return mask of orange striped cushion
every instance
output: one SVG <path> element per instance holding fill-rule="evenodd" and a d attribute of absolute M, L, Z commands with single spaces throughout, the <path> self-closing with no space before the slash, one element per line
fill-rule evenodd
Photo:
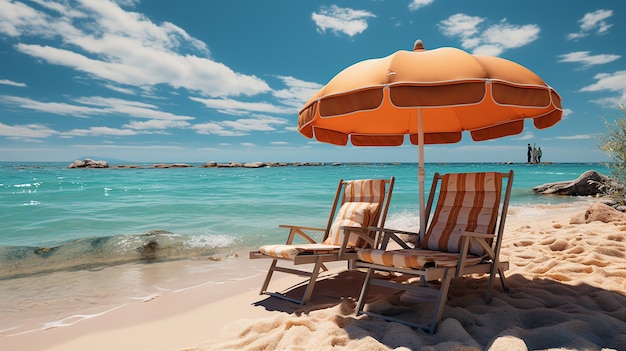
<path fill-rule="evenodd" d="M 323 244 L 334 245 L 341 245 L 343 239 L 341 227 L 344 226 L 365 227 L 370 225 L 372 221 L 376 219 L 376 214 L 379 207 L 378 203 L 362 202 L 346 202 L 341 207 L 338 213 L 335 221 L 331 227 L 328 237 L 323 242 Z M 363 240 L 355 234 L 349 234 L 348 246 L 355 247 L 359 247 L 363 245 Z"/>
<path fill-rule="evenodd" d="M 430 225 L 424 239 L 420 244 L 420 248 L 456 253 L 460 251 L 462 238 L 458 232 L 465 231 L 493 234 L 495 230 L 502 189 L 502 179 L 499 173 L 490 172 L 482 173 L 447 174 L 443 176 L 438 202 Z M 470 246 L 470 253 L 480 256 L 483 255 L 483 250 L 476 242 Z"/>
<path fill-rule="evenodd" d="M 358 256 L 361 261 L 392 267 L 421 269 L 426 266 L 443 267 L 449 268 L 458 266 L 459 253 L 454 253 L 421 249 L 379 250 L 381 249 L 362 249 L 358 251 Z M 467 264 L 478 264 L 483 258 L 470 255 L 467 256 Z"/>
<path fill-rule="evenodd" d="M 343 240 L 341 228 L 343 226 L 365 227 L 376 224 L 381 207 L 380 204 L 384 199 L 385 195 L 385 181 L 381 179 L 362 179 L 358 180 L 351 180 L 345 181 L 342 202 L 341 206 L 334 222 L 330 229 L 328 237 L 323 242 L 324 244 L 341 245 Z M 351 234 L 348 241 L 348 246 L 355 247 L 360 247 L 364 245 L 364 241 L 356 235 Z"/>
<path fill-rule="evenodd" d="M 288 258 L 292 259 L 299 254 L 304 252 L 317 253 L 328 253 L 339 250 L 338 246 L 331 245 L 317 244 L 306 244 L 292 245 L 280 244 L 278 245 L 265 245 L 260 247 L 259 251 L 264 254 L 272 257 L 283 258 Z"/>

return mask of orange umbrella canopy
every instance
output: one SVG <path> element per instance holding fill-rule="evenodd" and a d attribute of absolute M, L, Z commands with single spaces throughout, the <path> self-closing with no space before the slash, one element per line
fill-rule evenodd
<path fill-rule="evenodd" d="M 464 131 L 468 131 L 476 142 L 522 133 L 526 118 L 533 119 L 535 127 L 541 129 L 550 127 L 562 118 L 561 98 L 556 91 L 530 70 L 516 63 L 499 57 L 472 55 L 462 50 L 446 47 L 425 51 L 421 41 L 417 41 L 413 52 L 402 50 L 383 58 L 362 61 L 343 70 L 312 96 L 299 112 L 298 127 L 301 134 L 319 141 L 339 145 L 346 145 L 349 141 L 356 146 L 397 146 L 404 142 L 405 135 L 409 135 L 412 144 L 418 144 L 418 125 L 422 125 L 424 144 L 437 144 L 454 143 L 460 141 Z M 418 110 L 423 120 L 418 124 Z"/>

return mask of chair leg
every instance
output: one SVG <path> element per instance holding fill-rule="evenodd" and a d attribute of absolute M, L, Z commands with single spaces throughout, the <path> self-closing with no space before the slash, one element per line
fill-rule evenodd
<path fill-rule="evenodd" d="M 369 289 L 369 283 L 373 270 L 372 268 L 368 268 L 361 292 L 359 298 L 356 309 L 356 315 L 360 315 L 363 310 L 365 302 L 366 297 Z"/>
<path fill-rule="evenodd" d="M 506 283 L 505 278 L 504 272 L 498 267 L 491 272 L 489 277 L 485 300 L 486 299 L 487 303 L 489 303 L 492 297 L 493 287 L 494 283 L 495 275 L 498 274 L 503 290 L 504 291 L 508 291 L 509 289 Z"/>
<path fill-rule="evenodd" d="M 500 269 L 498 269 L 500 279 L 503 290 L 504 291 L 509 291 L 509 288 L 507 284 L 506 284 L 504 272 Z"/>
<path fill-rule="evenodd" d="M 260 294 L 264 294 L 266 292 L 273 274 L 275 268 L 277 264 L 278 260 L 274 259 L 271 264 L 265 279 L 264 284 L 263 284 L 261 289 Z"/>
<path fill-rule="evenodd" d="M 320 271 L 324 265 L 322 263 L 321 259 L 318 258 L 316 262 L 306 289 L 302 300 L 301 305 L 303 305 L 307 304 L 310 299 Z"/>
<path fill-rule="evenodd" d="M 451 280 L 454 274 L 451 272 L 455 269 L 450 268 L 446 270 L 442 279 L 439 293 L 439 297 L 431 323 L 429 333 L 432 334 L 435 332 L 437 325 L 440 321 L 442 317 L 444 307 L 445 307 L 447 300 L 448 291 L 450 286 Z"/>

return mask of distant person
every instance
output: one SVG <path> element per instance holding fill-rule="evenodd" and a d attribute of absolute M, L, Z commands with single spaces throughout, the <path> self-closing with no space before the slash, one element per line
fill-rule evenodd
<path fill-rule="evenodd" d="M 541 163 L 541 148 L 540 146 L 537 150 L 537 162 Z"/>
<path fill-rule="evenodd" d="M 532 148 L 530 144 L 528 144 L 527 155 L 527 163 L 531 163 L 532 152 Z"/>
<path fill-rule="evenodd" d="M 537 163 L 537 150 L 536 145 L 537 144 L 533 145 L 532 152 L 532 161 L 533 163 Z"/>

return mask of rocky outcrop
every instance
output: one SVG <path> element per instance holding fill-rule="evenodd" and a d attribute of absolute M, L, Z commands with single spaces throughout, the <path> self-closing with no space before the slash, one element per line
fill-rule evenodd
<path fill-rule="evenodd" d="M 293 162 L 289 163 L 283 162 L 254 162 L 242 163 L 238 162 L 218 163 L 215 161 L 211 161 L 199 166 L 202 168 L 258 168 L 269 167 L 304 166 L 319 166 L 326 165 L 323 163 L 301 162 Z"/>
<path fill-rule="evenodd" d="M 110 168 L 119 169 L 139 169 L 144 168 L 143 166 L 139 165 L 115 165 L 110 167 Z"/>
<path fill-rule="evenodd" d="M 108 162 L 104 161 L 95 161 L 91 159 L 85 159 L 83 160 L 76 160 L 67 167 L 70 168 L 109 168 Z"/>
<path fill-rule="evenodd" d="M 211 161 L 199 166 L 201 168 L 253 168 L 276 167 L 281 167 L 292 166 L 296 167 L 303 166 L 322 166 L 326 165 L 325 163 L 307 162 L 252 162 L 242 163 L 238 162 L 218 163 L 215 161 Z M 174 163 L 170 164 L 166 163 L 162 163 L 152 164 L 151 166 L 133 165 L 115 165 L 110 167 L 106 161 L 96 161 L 89 159 L 82 160 L 77 160 L 68 166 L 70 168 L 104 168 L 127 169 L 150 168 L 162 169 L 163 168 L 190 168 L 195 166 L 185 163 Z M 342 163 L 333 163 L 332 166 L 338 166 Z"/>
<path fill-rule="evenodd" d="M 152 168 L 186 168 L 193 167 L 192 165 L 181 163 L 177 163 L 173 164 L 154 164 L 153 163 Z"/>
<path fill-rule="evenodd" d="M 267 164 L 264 162 L 250 162 L 252 163 L 247 163 L 243 164 L 243 167 L 246 168 L 258 168 L 267 167 Z"/>
<path fill-rule="evenodd" d="M 243 164 L 238 162 L 228 162 L 230 163 L 222 164 L 218 164 L 217 167 L 220 168 L 236 168 L 243 167 Z"/>
<path fill-rule="evenodd" d="M 621 212 L 608 205 L 599 202 L 595 202 L 583 213 L 581 213 L 571 218 L 570 224 L 581 224 L 593 222 L 598 221 L 606 223 L 615 222 L 626 222 L 626 213 Z"/>
<path fill-rule="evenodd" d="M 611 180 L 606 176 L 601 174 L 593 170 L 589 170 L 576 179 L 570 181 L 550 183 L 534 187 L 533 190 L 535 193 L 542 194 L 566 195 L 573 196 L 586 196 L 602 194 L 605 186 Z"/>

